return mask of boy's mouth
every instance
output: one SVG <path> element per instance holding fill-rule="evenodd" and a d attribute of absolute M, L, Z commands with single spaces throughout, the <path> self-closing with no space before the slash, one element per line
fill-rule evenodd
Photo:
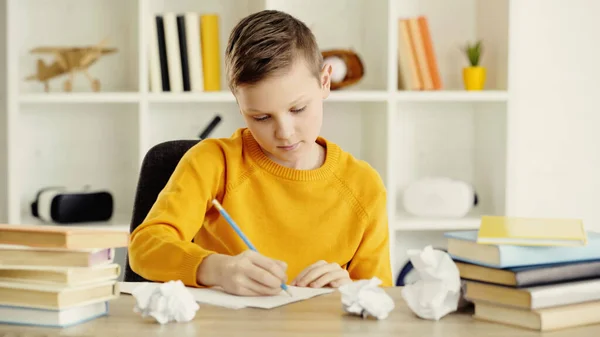
<path fill-rule="evenodd" d="M 299 146 L 300 142 L 298 142 L 296 143 L 291 145 L 285 146 L 277 146 L 277 148 L 286 151 L 290 151 L 294 150 Z"/>

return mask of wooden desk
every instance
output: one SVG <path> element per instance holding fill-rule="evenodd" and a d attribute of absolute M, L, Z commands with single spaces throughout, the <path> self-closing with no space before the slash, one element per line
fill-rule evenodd
<path fill-rule="evenodd" d="M 405 336 L 450 336 L 455 337 L 472 336 L 483 337 L 487 336 L 504 337 L 550 336 L 590 337 L 600 334 L 600 324 L 563 330 L 551 333 L 543 333 L 475 320 L 471 317 L 471 313 L 454 313 L 443 318 L 438 322 L 420 319 L 413 314 L 405 304 L 400 293 L 400 287 L 387 290 L 396 303 L 396 307 L 387 319 L 379 321 L 375 320 L 364 320 L 359 317 L 346 315 L 341 308 L 340 294 L 336 292 L 269 310 L 249 309 L 233 310 L 201 304 L 194 320 L 187 323 L 170 323 L 162 326 L 154 321 L 146 321 L 132 311 L 135 298 L 124 294 L 118 299 L 112 302 L 109 316 L 66 329 L 55 329 L 4 325 L 0 325 L 0 336 L 22 337 L 29 336 L 104 336 L 108 337 L 127 336 L 234 336 L 251 337 L 334 336 L 392 336 L 396 337 Z"/>

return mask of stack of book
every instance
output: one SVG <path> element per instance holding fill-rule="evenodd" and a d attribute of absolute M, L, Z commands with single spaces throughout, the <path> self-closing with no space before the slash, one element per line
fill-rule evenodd
<path fill-rule="evenodd" d="M 426 16 L 420 16 L 400 18 L 398 22 L 398 88 L 401 90 L 442 90 L 442 81 L 437 61 L 433 39 L 430 32 L 428 20 Z"/>
<path fill-rule="evenodd" d="M 585 230 L 581 221 L 573 219 L 539 219 L 483 216 L 479 231 L 457 231 L 445 233 L 448 241 L 448 252 L 455 262 L 465 286 L 465 298 L 476 306 L 473 318 L 541 331 L 547 331 L 600 323 L 600 238 L 600 233 Z"/>
<path fill-rule="evenodd" d="M 148 40 L 149 82 L 151 92 L 188 92 L 221 91 L 221 77 L 219 34 L 219 17 L 216 13 L 177 12 L 166 12 L 153 15 L 149 20 L 148 33 Z"/>
<path fill-rule="evenodd" d="M 56 327 L 65 327 L 74 325 L 107 315 L 109 302 L 119 296 L 118 278 L 121 271 L 120 265 L 114 263 L 114 248 L 127 246 L 129 240 L 128 233 L 123 232 L 75 227 L 40 225 L 0 225 L 0 323 Z"/>

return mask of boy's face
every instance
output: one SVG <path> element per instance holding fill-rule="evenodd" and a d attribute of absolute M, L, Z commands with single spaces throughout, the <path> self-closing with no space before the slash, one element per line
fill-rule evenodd
<path fill-rule="evenodd" d="M 310 167 L 317 160 L 319 152 L 318 146 L 315 142 L 320 133 L 322 123 L 323 107 L 323 101 L 329 94 L 331 67 L 327 66 L 322 71 L 318 81 L 300 57 L 287 72 L 267 78 L 255 85 L 238 87 L 235 94 L 241 112 L 249 129 L 265 153 L 273 160 L 285 166 L 300 169 Z"/>

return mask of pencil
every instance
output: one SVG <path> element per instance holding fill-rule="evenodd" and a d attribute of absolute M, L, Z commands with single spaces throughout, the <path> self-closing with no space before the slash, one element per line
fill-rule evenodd
<path fill-rule="evenodd" d="M 216 199 L 213 199 L 212 202 L 214 206 L 218 209 L 220 213 L 234 230 L 251 250 L 258 252 L 256 248 L 252 244 L 246 236 L 241 230 L 235 222 Z M 282 282 L 281 287 L 289 296 L 292 296 L 286 284 Z"/>

